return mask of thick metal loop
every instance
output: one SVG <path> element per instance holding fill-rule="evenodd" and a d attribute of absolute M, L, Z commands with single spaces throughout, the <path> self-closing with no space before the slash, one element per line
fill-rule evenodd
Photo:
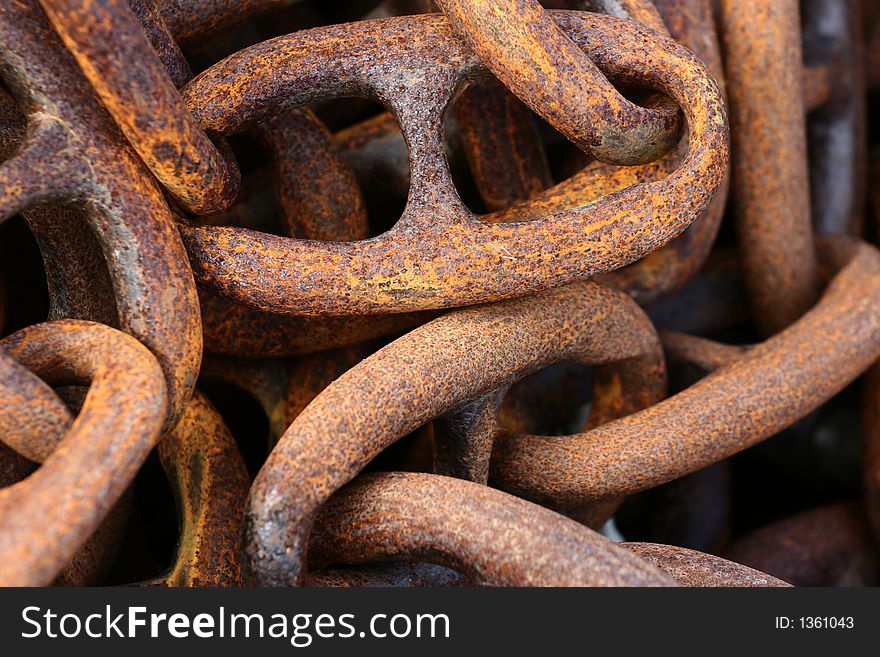
<path fill-rule="evenodd" d="M 396 312 L 478 303 L 524 294 L 614 269 L 646 255 L 679 234 L 711 201 L 727 170 L 727 132 L 723 105 L 716 85 L 703 66 L 680 46 L 657 35 L 647 35 L 631 23 L 601 16 L 562 12 L 553 16 L 574 40 L 610 72 L 655 83 L 682 104 L 689 128 L 688 154 L 671 175 L 603 197 L 588 206 L 557 212 L 528 223 L 487 223 L 469 215 L 454 192 L 440 144 L 441 117 L 462 77 L 476 72 L 478 63 L 450 33 L 448 24 L 437 16 L 412 16 L 304 31 L 244 50 L 199 75 L 182 92 L 203 127 L 226 135 L 303 103 L 337 95 L 360 94 L 376 95 L 396 113 L 410 149 L 412 184 L 407 209 L 393 230 L 368 241 L 349 243 L 312 242 L 288 239 L 231 228 L 184 226 L 180 227 L 201 285 L 236 302 L 270 312 L 308 315 Z M 324 62 L 318 53 L 346 51 L 346 44 L 360 41 L 367 30 L 371 36 L 369 52 Z M 651 68 L 637 50 L 645 38 L 652 42 Z M 275 66 L 271 81 L 255 64 L 271 60 Z M 273 285 L 243 285 L 241 281 L 265 278 L 270 271 Z M 404 66 L 420 74 L 393 74 Z M 404 48 L 397 37 L 408 33 Z"/>
<path fill-rule="evenodd" d="M 250 493 L 246 539 L 251 576 L 261 583 L 278 584 L 305 581 L 305 542 L 316 511 L 329 495 L 353 477 L 384 448 L 431 419 L 506 386 L 525 375 L 554 362 L 567 359 L 600 364 L 622 363 L 609 367 L 620 397 L 648 404 L 664 392 L 665 376 L 659 343 L 643 312 L 623 294 L 587 281 L 533 297 L 453 312 L 409 333 L 357 365 L 321 393 L 294 421 L 264 465 Z"/>
<path fill-rule="evenodd" d="M 0 341 L 7 353 L 47 382 L 54 385 L 89 384 L 89 392 L 82 409 L 59 445 L 38 470 L 21 482 L 0 490 L 0 552 L 4 566 L 0 570 L 1 585 L 38 585 L 50 583 L 96 529 L 130 483 L 153 447 L 158 442 L 166 408 L 166 389 L 161 369 L 149 350 L 128 335 L 102 325 L 75 320 L 63 320 L 29 327 Z"/>
<path fill-rule="evenodd" d="M 185 208 L 197 214 L 207 214 L 221 210 L 229 205 L 237 193 L 240 175 L 233 159 L 222 154 L 210 141 L 190 115 L 126 0 L 97 0 L 86 5 L 70 0 L 40 0 L 50 19 L 105 107 L 149 169 Z"/>
<path fill-rule="evenodd" d="M 580 148 L 600 161 L 612 164 L 631 165 L 654 161 L 674 147 L 680 136 L 680 116 L 675 106 L 670 104 L 656 108 L 643 108 L 624 98 L 603 75 L 590 58 L 559 28 L 551 15 L 535 0 L 438 0 L 438 4 L 451 22 L 456 32 L 464 38 L 486 67 L 524 102 Z"/>
<path fill-rule="evenodd" d="M 802 96 L 802 53 L 798 0 L 722 0 L 720 25 L 725 55 L 733 147 L 732 169 L 737 180 L 734 195 L 745 280 L 756 324 L 764 335 L 770 335 L 784 328 L 803 314 L 815 301 L 819 288 L 811 218 L 805 118 Z"/>
<path fill-rule="evenodd" d="M 48 153 L 66 149 L 66 155 L 52 166 L 71 160 L 75 163 L 42 183 L 67 192 L 63 201 L 82 209 L 81 220 L 71 222 L 68 209 L 34 207 L 24 212 L 26 218 L 33 212 L 37 222 L 66 222 L 49 232 L 38 229 L 50 277 L 55 273 L 52 318 L 75 317 L 113 322 L 151 349 L 165 370 L 169 392 L 168 424 L 174 423 L 191 395 L 201 357 L 201 331 L 195 286 L 187 259 L 163 194 L 97 100 L 34 0 L 0 5 L 0 42 L 15 44 L 15 50 L 0 49 L 0 72 L 22 106 L 31 133 L 47 140 L 50 133 L 34 131 L 33 126 L 58 125 L 62 135 L 75 135 L 75 141 L 32 142 Z M 76 225 L 84 221 L 92 235 L 85 235 Z M 0 196 L 0 207 L 10 201 Z M 104 293 L 112 288 L 112 298 Z"/>
<path fill-rule="evenodd" d="M 490 479 L 495 486 L 541 501 L 552 501 L 559 505 L 574 506 L 643 490 L 667 482 L 745 449 L 792 424 L 854 380 L 880 355 L 880 279 L 880 252 L 864 243 L 840 250 L 836 256 L 851 258 L 831 283 L 817 306 L 788 329 L 749 350 L 747 354 L 689 388 L 649 408 L 580 435 L 551 438 L 520 436 L 502 432 L 496 437 Z M 830 340 L 837 346 L 833 353 L 823 346 Z"/>
<path fill-rule="evenodd" d="M 579 523 L 507 494 L 474 483 L 436 475 L 410 473 L 364 474 L 336 494 L 320 510 L 310 544 L 310 556 L 319 561 L 353 563 L 427 558 L 461 571 L 476 583 L 495 586 L 675 586 L 674 579 Z"/>
<path fill-rule="evenodd" d="M 217 412 L 204 396 L 196 392 L 176 428 L 158 446 L 159 457 L 173 487 L 178 507 L 180 534 L 174 562 L 168 571 L 145 585 L 160 586 L 239 586 L 241 582 L 238 545 L 249 479 L 244 463 L 234 440 Z"/>
<path fill-rule="evenodd" d="M 876 549 L 863 512 L 859 506 L 851 504 L 834 504 L 809 510 L 760 528 L 740 539 L 725 551 L 725 557 L 776 576 L 797 586 L 870 586 L 875 581 L 878 567 Z"/>

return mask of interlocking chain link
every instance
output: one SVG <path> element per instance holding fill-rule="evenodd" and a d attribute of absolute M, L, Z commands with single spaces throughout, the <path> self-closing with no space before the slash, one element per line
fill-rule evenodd
<path fill-rule="evenodd" d="M 870 106 L 880 85 L 880 4 L 873 0 L 613 0 L 353 0 L 328 6 L 315 0 L 15 0 L 0 8 L 0 336 L 0 584 L 192 586 L 289 585 L 327 586 L 598 585 L 707 586 L 876 585 L 880 520 L 880 253 L 872 243 L 880 217 L 879 145 L 870 143 Z"/>

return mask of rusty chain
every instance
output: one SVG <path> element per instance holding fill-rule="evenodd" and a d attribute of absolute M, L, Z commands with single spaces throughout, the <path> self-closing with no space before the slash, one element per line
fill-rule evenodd
<path fill-rule="evenodd" d="M 16 0 L 0 6 L 0 330 L 0 584 L 190 586 L 788 586 L 877 585 L 880 571 L 880 251 L 873 245 L 880 225 L 880 149 L 870 111 L 880 100 L 880 2 L 820 0 L 352 0 L 331 6 L 312 0 Z"/>

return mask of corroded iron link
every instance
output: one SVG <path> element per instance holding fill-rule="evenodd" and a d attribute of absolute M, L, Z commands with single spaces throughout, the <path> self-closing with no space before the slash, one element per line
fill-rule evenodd
<path fill-rule="evenodd" d="M 292 0 L 0 0 L 0 585 L 304 586 L 785 586 L 878 585 L 880 569 L 880 253 L 875 246 L 880 208 L 877 108 L 880 73 L 880 2 L 820 0 L 360 0 L 332 3 Z"/>
<path fill-rule="evenodd" d="M 802 54 L 797 0 L 722 0 L 720 24 L 725 57 L 734 153 L 732 164 L 737 183 L 733 191 L 746 285 L 758 328 L 766 335 L 781 330 L 805 312 L 814 303 L 818 288 L 811 220 L 805 118 L 802 96 Z"/>
<path fill-rule="evenodd" d="M 450 20 L 453 26 L 489 69 L 526 104 L 586 152 L 602 162 L 629 165 L 646 163 L 656 159 L 672 148 L 678 140 L 680 125 L 676 108 L 668 104 L 661 108 L 642 108 L 630 102 L 617 91 L 588 57 L 556 24 L 551 15 L 535 0 L 438 0 L 438 4 Z M 592 90 L 586 97 L 582 93 L 583 88 Z"/>
<path fill-rule="evenodd" d="M 479 63 L 451 33 L 448 22 L 437 16 L 405 17 L 304 31 L 244 50 L 202 73 L 182 90 L 201 126 L 221 134 L 232 134 L 303 103 L 341 95 L 378 95 L 396 114 L 410 149 L 412 186 L 407 207 L 394 229 L 366 242 L 343 243 L 294 240 L 232 228 L 183 225 L 182 232 L 199 283 L 234 302 L 271 312 L 308 315 L 398 312 L 472 304 L 519 295 L 614 269 L 646 255 L 684 230 L 709 203 L 727 171 L 727 135 L 725 114 L 718 88 L 702 64 L 676 43 L 641 31 L 633 24 L 597 15 L 590 19 L 572 12 L 553 14 L 564 30 L 612 74 L 638 76 L 669 93 L 683 108 L 689 132 L 687 157 L 667 177 L 638 184 L 582 207 L 541 216 L 538 222 L 498 224 L 480 221 L 465 209 L 455 191 L 440 144 L 442 115 L 462 78 L 479 72 Z M 346 53 L 346 47 L 370 34 L 368 51 L 323 62 L 318 53 Z M 652 42 L 652 65 L 648 68 L 640 51 L 646 38 Z M 241 280 L 268 280 L 272 285 L 241 285 Z M 404 48 L 395 49 L 401 34 L 409 35 Z M 273 61 L 273 70 L 258 68 L 259 61 Z M 697 188 L 690 184 L 694 177 L 706 182 Z"/>
<path fill-rule="evenodd" d="M 0 5 L 0 42 L 14 45 L 14 50 L 0 49 L 0 73 L 11 88 L 27 119 L 27 133 L 17 152 L 0 167 L 0 219 L 24 210 L 25 218 L 49 227 L 37 229 L 51 283 L 52 317 L 76 317 L 116 324 L 155 352 L 168 380 L 170 409 L 168 421 L 173 424 L 187 402 L 194 385 L 201 355 L 201 333 L 197 295 L 191 272 L 164 195 L 93 94 L 36 2 L 19 2 Z M 81 219 L 69 218 L 71 203 Z M 64 208 L 44 204 L 55 201 L 65 203 Z M 26 178 L 26 185 L 14 181 Z"/>
<path fill-rule="evenodd" d="M 237 193 L 239 178 L 237 166 L 232 159 L 221 154 L 191 117 L 126 0 L 97 0 L 86 5 L 70 0 L 41 0 L 41 4 L 105 107 L 149 169 L 185 208 L 198 214 L 207 214 L 225 209 Z"/>
<path fill-rule="evenodd" d="M 63 320 L 29 327 L 0 341 L 7 354 L 49 383 L 54 385 L 89 384 L 90 392 L 79 415 L 41 467 L 24 480 L 0 491 L 0 555 L 15 567 L 2 569 L 2 585 L 37 585 L 50 583 L 97 527 L 133 479 L 138 470 L 159 439 L 166 406 L 166 389 L 159 364 L 146 348 L 131 337 L 102 325 L 74 320 Z"/>

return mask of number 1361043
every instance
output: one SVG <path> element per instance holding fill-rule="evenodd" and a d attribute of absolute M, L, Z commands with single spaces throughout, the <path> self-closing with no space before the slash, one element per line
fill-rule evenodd
<path fill-rule="evenodd" d="M 854 629 L 854 618 L 851 616 L 807 616 L 797 617 L 777 616 L 775 619 L 775 629 Z"/>

